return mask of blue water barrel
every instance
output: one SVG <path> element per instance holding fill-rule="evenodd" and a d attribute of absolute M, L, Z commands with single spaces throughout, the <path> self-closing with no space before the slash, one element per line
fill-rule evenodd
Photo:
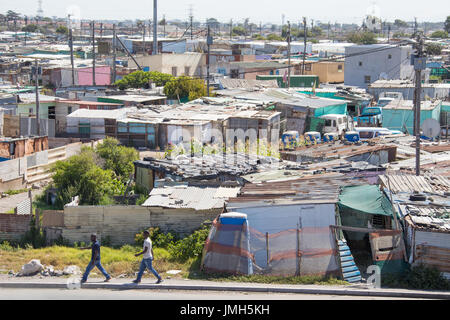
<path fill-rule="evenodd" d="M 359 133 L 355 131 L 348 131 L 350 132 L 346 132 L 345 137 L 346 140 L 350 142 L 358 142 L 360 139 Z"/>
<path fill-rule="evenodd" d="M 338 140 L 338 134 L 336 133 L 325 133 L 323 137 L 323 141 L 325 142 L 329 142 Z"/>
<path fill-rule="evenodd" d="M 313 142 L 320 142 L 321 140 L 321 134 L 318 132 L 306 132 L 305 135 L 305 139 L 310 141 Z"/>

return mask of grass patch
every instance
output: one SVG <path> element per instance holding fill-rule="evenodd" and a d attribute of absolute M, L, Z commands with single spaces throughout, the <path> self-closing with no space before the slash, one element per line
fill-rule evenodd
<path fill-rule="evenodd" d="M 4 243 L 0 245 L 0 269 L 9 270 L 16 272 L 20 271 L 22 265 L 27 263 L 33 259 L 39 259 L 43 265 L 52 265 L 58 270 L 63 270 L 65 266 L 74 265 L 79 266 L 82 271 L 86 267 L 90 260 L 91 254 L 90 250 L 81 250 L 76 248 L 60 246 L 54 246 L 38 249 L 24 249 L 16 247 Z M 102 264 L 109 273 L 113 276 L 118 276 L 124 274 L 130 277 L 134 277 L 139 268 L 142 257 L 135 257 L 134 254 L 142 250 L 140 247 L 126 245 L 118 249 L 101 246 L 101 256 Z M 183 270 L 179 277 L 189 272 L 192 261 L 188 261 L 184 263 L 177 262 L 170 259 L 170 255 L 167 250 L 159 248 L 154 248 L 155 257 L 154 266 L 157 271 L 163 274 L 167 271 L 174 269 Z"/>
<path fill-rule="evenodd" d="M 200 267 L 201 259 L 199 258 L 192 262 L 190 270 L 186 277 L 186 278 L 194 280 L 204 280 L 222 282 L 233 282 L 271 284 L 281 284 L 304 285 L 349 285 L 348 282 L 332 277 L 316 276 L 313 275 L 309 276 L 276 276 L 253 274 L 255 275 L 242 275 L 220 274 L 209 273 L 207 274 L 200 271 Z"/>
<path fill-rule="evenodd" d="M 2 192 L 9 195 L 10 195 L 10 196 L 19 194 L 23 193 L 28 192 L 28 189 L 20 189 L 18 190 L 9 190 L 5 192 Z"/>

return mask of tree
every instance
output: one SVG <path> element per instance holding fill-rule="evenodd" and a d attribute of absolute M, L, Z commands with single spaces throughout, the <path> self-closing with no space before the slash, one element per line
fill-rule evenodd
<path fill-rule="evenodd" d="M 30 24 L 25 26 L 22 28 L 22 31 L 26 32 L 30 32 L 33 33 L 37 31 L 38 31 L 38 26 L 34 24 Z"/>
<path fill-rule="evenodd" d="M 436 31 L 431 34 L 431 38 L 438 38 L 443 39 L 448 38 L 448 33 L 446 31 L 442 30 L 437 30 L 439 31 Z"/>
<path fill-rule="evenodd" d="M 446 20 L 444 24 L 444 28 L 447 33 L 450 33 L 450 16 L 447 16 Z"/>
<path fill-rule="evenodd" d="M 233 26 L 232 33 L 233 35 L 242 36 L 246 35 L 246 29 L 244 27 L 240 26 L 235 26 L 234 28 Z"/>
<path fill-rule="evenodd" d="M 190 77 L 185 76 L 181 76 L 177 78 L 174 78 L 165 84 L 164 88 L 164 92 L 166 96 L 170 99 L 183 99 L 194 100 L 207 95 L 206 87 L 204 81 L 200 79 L 194 79 Z"/>
<path fill-rule="evenodd" d="M 119 90 L 124 90 L 130 88 L 149 88 L 149 82 L 155 83 L 156 86 L 160 87 L 165 85 L 169 81 L 174 77 L 172 75 L 159 72 L 155 71 L 148 72 L 142 71 L 137 71 L 132 73 L 117 81 L 114 85 L 118 86 Z"/>
<path fill-rule="evenodd" d="M 348 37 L 348 41 L 357 44 L 365 44 L 365 45 L 378 43 L 377 42 L 376 37 L 374 33 L 372 32 L 353 32 L 355 33 L 351 33 Z"/>
<path fill-rule="evenodd" d="M 115 138 L 107 137 L 103 142 L 97 145 L 95 152 L 104 160 L 103 169 L 108 170 L 112 170 L 115 174 L 122 182 L 126 182 L 129 178 L 130 174 L 134 172 L 134 161 L 139 160 L 139 153 L 134 148 L 130 148 L 123 146 L 119 145 L 119 141 Z"/>
<path fill-rule="evenodd" d="M 398 28 L 404 28 L 408 27 L 408 23 L 402 20 L 398 19 L 397 18 L 394 22 L 394 26 L 396 26 Z"/>
<path fill-rule="evenodd" d="M 69 31 L 67 27 L 63 25 L 59 26 L 56 30 L 56 33 L 63 35 L 68 35 Z"/>
<path fill-rule="evenodd" d="M 105 204 L 109 202 L 111 196 L 120 192 L 120 186 L 114 178 L 114 172 L 110 170 L 104 170 L 97 165 L 98 158 L 92 148 L 83 148 L 80 154 L 71 157 L 65 161 L 59 161 L 54 164 L 52 168 L 54 185 L 57 189 L 56 205 L 61 209 L 66 203 L 70 202 L 72 197 L 79 196 L 81 204 L 94 205 Z"/>
<path fill-rule="evenodd" d="M 267 36 L 267 40 L 272 41 L 282 41 L 286 39 L 283 39 L 280 35 L 274 34 L 270 34 Z"/>
<path fill-rule="evenodd" d="M 440 55 L 442 50 L 442 46 L 438 44 L 429 43 L 431 44 L 425 44 L 425 49 L 427 53 L 427 54 L 432 55 Z"/>

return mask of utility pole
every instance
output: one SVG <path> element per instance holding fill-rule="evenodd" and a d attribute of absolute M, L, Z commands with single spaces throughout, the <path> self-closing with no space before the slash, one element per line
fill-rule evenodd
<path fill-rule="evenodd" d="M 390 39 L 391 25 L 392 24 L 388 23 L 388 43 L 390 43 Z"/>
<path fill-rule="evenodd" d="M 304 45 L 303 56 L 302 71 L 302 75 L 306 74 L 305 73 L 305 59 L 307 43 L 307 24 L 306 17 L 303 18 L 304 32 Z"/>
<path fill-rule="evenodd" d="M 166 19 L 164 14 L 163 16 L 163 36 L 165 39 L 166 35 Z"/>
<path fill-rule="evenodd" d="M 260 36 L 262 36 L 262 22 L 260 22 L 259 31 Z"/>
<path fill-rule="evenodd" d="M 207 95 L 209 98 L 210 94 L 210 46 L 212 45 L 213 41 L 210 31 L 210 26 L 208 23 L 207 47 Z"/>
<path fill-rule="evenodd" d="M 414 30 L 413 37 L 417 37 L 417 28 L 418 30 L 417 25 L 417 19 L 415 16 L 414 21 Z"/>
<path fill-rule="evenodd" d="M 153 10 L 153 48 L 152 53 L 153 55 L 157 55 L 158 53 L 158 48 L 157 29 L 158 24 L 157 5 L 157 0 L 153 0 L 154 7 Z"/>
<path fill-rule="evenodd" d="M 330 27 L 330 22 L 328 22 L 327 33 L 327 39 L 331 38 L 330 37 L 330 29 L 331 25 Z"/>
<path fill-rule="evenodd" d="M 116 31 L 116 24 L 113 24 L 113 39 L 112 43 L 113 49 L 113 83 L 117 82 L 116 81 L 117 74 L 116 69 L 116 36 L 117 38 Z"/>
<path fill-rule="evenodd" d="M 146 31 L 145 20 L 143 20 L 143 55 L 145 55 L 146 51 L 146 44 L 145 37 Z"/>
<path fill-rule="evenodd" d="M 230 23 L 230 40 L 232 40 L 232 34 L 233 30 L 232 32 L 233 28 L 233 21 L 231 18 Z"/>
<path fill-rule="evenodd" d="M 93 67 L 92 78 L 93 86 L 96 86 L 96 66 L 95 61 L 96 63 L 95 42 L 95 21 L 92 21 L 92 46 L 93 50 L 92 52 L 92 56 L 93 62 L 92 60 Z"/>
<path fill-rule="evenodd" d="M 38 59 L 35 59 L 35 82 L 36 102 L 36 118 L 37 132 L 37 136 L 40 136 L 40 122 L 39 109 L 40 105 L 39 96 L 39 68 Z"/>
<path fill-rule="evenodd" d="M 72 86 L 75 86 L 75 80 L 74 61 L 73 42 L 73 32 L 70 18 L 70 14 L 68 15 L 69 29 L 69 41 L 71 60 L 71 72 L 72 82 Z"/>
<path fill-rule="evenodd" d="M 416 138 L 416 175 L 420 177 L 420 138 L 421 136 L 420 129 L 421 95 L 422 87 L 421 78 L 422 70 L 426 69 L 426 59 L 424 55 L 423 48 L 424 42 L 423 37 L 419 34 L 417 37 L 417 42 L 416 46 L 417 54 L 414 58 L 415 81 L 414 102 L 415 119 L 414 131 Z"/>
<path fill-rule="evenodd" d="M 287 39 L 288 47 L 287 45 L 288 57 L 288 82 L 287 86 L 289 90 L 290 87 L 291 75 L 291 25 L 289 20 L 288 22 Z"/>
<path fill-rule="evenodd" d="M 103 36 L 103 23 L 100 23 L 100 37 L 102 40 Z"/>
<path fill-rule="evenodd" d="M 193 39 L 193 9 L 191 4 L 190 9 L 190 17 L 189 15 L 190 21 L 190 35 L 192 41 Z"/>

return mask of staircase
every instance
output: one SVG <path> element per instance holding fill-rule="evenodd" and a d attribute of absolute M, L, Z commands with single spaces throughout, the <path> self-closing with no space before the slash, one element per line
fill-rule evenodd
<path fill-rule="evenodd" d="M 353 257 L 345 239 L 343 240 L 338 240 L 339 251 L 342 274 L 345 281 L 352 283 L 356 283 L 361 282 L 361 274 L 359 270 L 354 261 Z"/>

